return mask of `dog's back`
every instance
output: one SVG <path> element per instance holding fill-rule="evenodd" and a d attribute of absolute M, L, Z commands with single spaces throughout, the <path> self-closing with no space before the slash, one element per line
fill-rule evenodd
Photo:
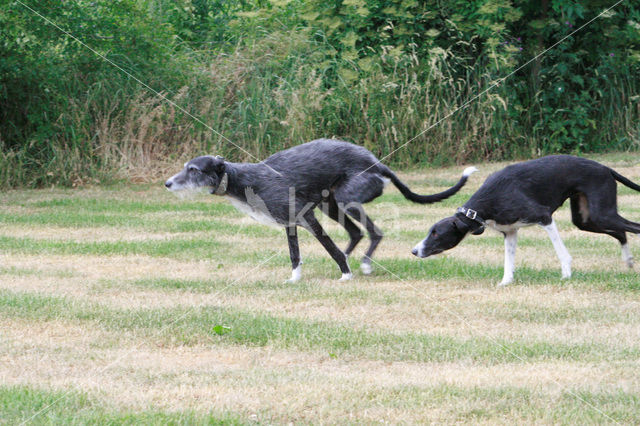
<path fill-rule="evenodd" d="M 324 176 L 334 176 L 346 173 L 360 173 L 378 162 L 377 158 L 365 148 L 348 142 L 329 139 L 319 139 L 275 153 L 263 162 L 278 171 L 298 170 L 306 174 Z"/>
<path fill-rule="evenodd" d="M 528 204 L 533 202 L 548 206 L 553 210 L 557 209 L 568 197 L 575 193 L 588 191 L 588 186 L 594 183 L 600 183 L 607 179 L 613 181 L 611 169 L 592 160 L 568 155 L 552 155 L 511 165 L 490 175 L 475 194 L 471 198 L 468 203 L 474 204 L 482 199 L 485 203 L 492 199 L 494 204 L 508 210 L 507 204 L 512 204 L 521 197 Z"/>

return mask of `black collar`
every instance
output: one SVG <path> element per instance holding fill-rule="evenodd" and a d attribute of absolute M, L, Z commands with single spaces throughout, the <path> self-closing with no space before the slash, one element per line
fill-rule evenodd
<path fill-rule="evenodd" d="M 456 214 L 460 215 L 472 221 L 472 233 L 477 235 L 482 233 L 485 228 L 485 222 L 483 218 L 478 215 L 477 211 L 469 208 L 463 207 L 457 207 Z"/>

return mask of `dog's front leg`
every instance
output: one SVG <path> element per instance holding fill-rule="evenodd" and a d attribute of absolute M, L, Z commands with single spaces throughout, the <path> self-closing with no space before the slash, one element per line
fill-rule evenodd
<path fill-rule="evenodd" d="M 292 265 L 292 273 L 291 278 L 286 282 L 292 283 L 297 282 L 301 277 L 301 264 L 297 232 L 297 228 L 296 225 L 293 225 L 285 227 L 287 234 L 290 257 Z"/>
<path fill-rule="evenodd" d="M 502 281 L 497 285 L 504 286 L 509 284 L 513 281 L 515 266 L 515 255 L 517 243 L 517 230 L 513 230 L 505 233 L 504 235 L 505 249 L 504 272 Z"/>
<path fill-rule="evenodd" d="M 543 225 L 543 227 L 547 232 L 550 238 L 559 259 L 561 263 L 562 278 L 571 278 L 571 263 L 572 259 L 561 238 L 559 234 L 554 220 L 553 219 L 549 225 Z"/>
<path fill-rule="evenodd" d="M 347 256 L 335 244 L 324 231 L 322 227 L 315 217 L 312 210 L 311 212 L 304 216 L 305 222 L 305 226 L 318 240 L 328 252 L 338 265 L 342 273 L 340 281 L 350 280 L 353 277 L 347 261 Z"/>

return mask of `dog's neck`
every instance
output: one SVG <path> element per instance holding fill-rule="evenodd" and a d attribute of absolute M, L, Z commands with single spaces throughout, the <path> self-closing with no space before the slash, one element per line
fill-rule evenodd
<path fill-rule="evenodd" d="M 256 179 L 259 174 L 253 169 L 260 167 L 260 164 L 250 163 L 235 163 L 225 162 L 225 173 L 222 178 L 219 188 L 214 194 L 219 195 L 230 196 L 246 203 L 246 194 L 247 188 L 255 188 L 257 185 Z"/>
<path fill-rule="evenodd" d="M 469 232 L 475 235 L 478 235 L 483 233 L 486 226 L 484 212 L 483 210 L 477 210 L 469 206 L 467 202 L 463 207 L 459 207 L 456 212 L 456 217 L 457 217 L 464 222 L 469 226 Z"/>

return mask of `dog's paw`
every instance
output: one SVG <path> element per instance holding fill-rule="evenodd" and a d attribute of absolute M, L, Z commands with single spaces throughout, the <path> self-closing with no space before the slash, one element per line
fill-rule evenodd
<path fill-rule="evenodd" d="M 341 277 L 338 281 L 347 281 L 351 279 L 352 277 L 352 273 L 343 273 Z"/>
<path fill-rule="evenodd" d="M 512 283 L 513 281 L 513 279 L 504 279 L 499 283 L 498 282 L 497 287 L 504 287 Z"/>
<path fill-rule="evenodd" d="M 371 264 L 363 262 L 360 266 L 361 271 L 364 275 L 368 275 L 372 273 L 373 269 Z"/>
<path fill-rule="evenodd" d="M 292 270 L 292 274 L 290 279 L 286 280 L 286 283 L 294 283 L 300 280 L 301 276 L 301 267 L 299 266 Z"/>

